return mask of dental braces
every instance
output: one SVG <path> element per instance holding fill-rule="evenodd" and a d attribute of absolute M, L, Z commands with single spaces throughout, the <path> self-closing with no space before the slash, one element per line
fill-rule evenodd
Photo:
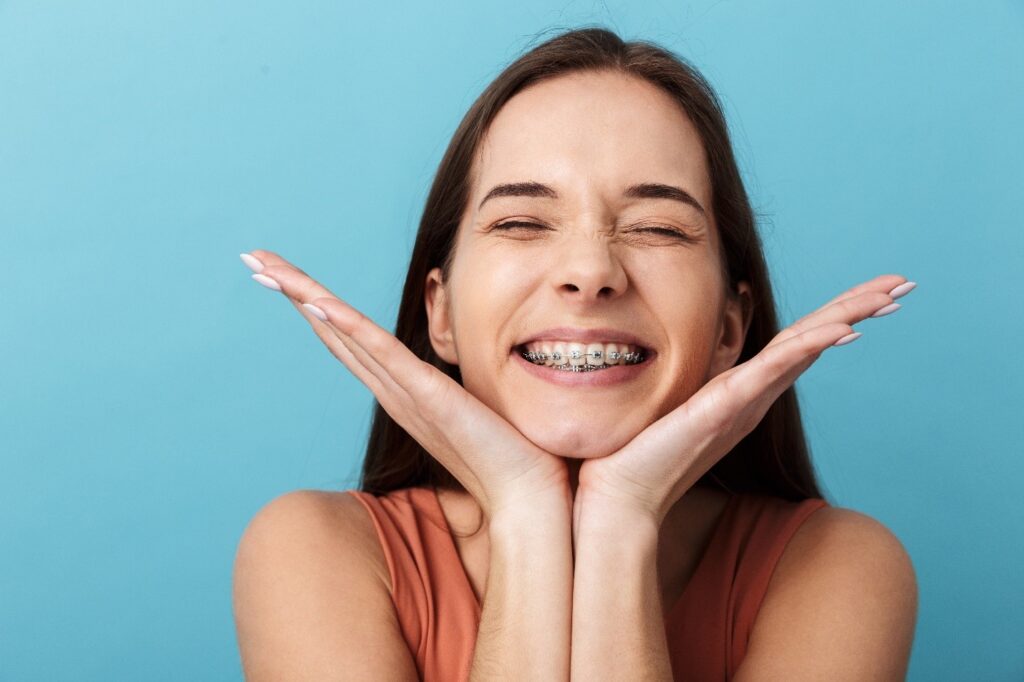
<path fill-rule="evenodd" d="M 627 353 L 621 353 L 614 351 L 607 354 L 608 359 L 616 362 L 622 358 L 624 364 L 637 364 L 644 359 L 643 353 L 639 351 Z M 597 361 L 605 355 L 601 349 L 588 353 L 577 350 L 570 350 L 566 356 L 571 360 L 578 360 L 582 358 L 591 357 Z M 521 354 L 526 359 L 536 364 L 544 364 L 550 356 L 541 352 L 527 351 Z M 554 364 L 553 367 L 567 369 L 571 367 L 573 371 L 593 371 L 584 368 L 591 367 L 597 369 L 605 367 L 610 365 L 594 365 L 587 363 L 580 365 L 574 365 L 567 363 L 563 365 Z M 556 363 L 562 359 L 562 353 L 555 351 L 551 353 L 550 358 Z"/>

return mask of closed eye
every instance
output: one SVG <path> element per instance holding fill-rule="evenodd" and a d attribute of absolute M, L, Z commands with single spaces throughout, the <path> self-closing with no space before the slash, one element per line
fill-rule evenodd
<path fill-rule="evenodd" d="M 634 228 L 629 231 L 638 232 L 647 232 L 671 237 L 685 241 L 696 241 L 693 237 L 677 229 L 660 226 L 649 226 L 645 227 Z M 513 220 L 497 224 L 492 227 L 493 231 L 501 229 L 508 230 L 516 228 L 526 228 L 532 230 L 549 230 L 552 229 L 541 224 L 525 221 L 519 221 Z"/>
<path fill-rule="evenodd" d="M 650 232 L 683 239 L 690 240 L 690 236 L 678 230 L 664 227 L 647 227 L 643 228 L 639 228 L 635 231 L 646 232 Z"/>
<path fill-rule="evenodd" d="M 542 225 L 535 223 L 523 221 L 509 221 L 495 225 L 494 225 L 492 229 L 508 229 L 516 227 L 529 227 L 541 229 L 550 229 Z"/>

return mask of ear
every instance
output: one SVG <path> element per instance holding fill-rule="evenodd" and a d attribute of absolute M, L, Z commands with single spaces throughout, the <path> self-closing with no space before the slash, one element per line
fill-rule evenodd
<path fill-rule="evenodd" d="M 727 370 L 735 365 L 742 351 L 750 324 L 752 320 L 753 302 L 750 285 L 745 280 L 737 283 L 735 292 L 730 290 L 727 295 L 724 307 L 721 328 L 721 334 L 715 349 L 709 374 L 710 379 Z"/>
<path fill-rule="evenodd" d="M 442 277 L 441 269 L 435 267 L 427 275 L 425 286 L 425 302 L 428 321 L 428 331 L 432 347 L 439 357 L 446 362 L 453 365 L 458 365 L 458 357 L 454 342 L 452 325 L 450 317 L 447 292 Z"/>

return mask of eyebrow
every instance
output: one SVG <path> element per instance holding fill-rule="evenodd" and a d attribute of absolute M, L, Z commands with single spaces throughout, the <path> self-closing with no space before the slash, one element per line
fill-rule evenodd
<path fill-rule="evenodd" d="M 699 202 L 689 193 L 678 187 L 660 183 L 639 183 L 631 185 L 624 191 L 623 196 L 627 198 L 646 199 L 667 199 L 677 201 L 688 205 L 696 209 L 706 217 L 706 212 Z M 486 195 L 478 206 L 478 210 L 490 199 L 498 197 L 513 196 L 538 197 L 558 199 L 558 194 L 553 188 L 537 182 L 530 181 L 526 182 L 505 183 L 494 186 Z"/>

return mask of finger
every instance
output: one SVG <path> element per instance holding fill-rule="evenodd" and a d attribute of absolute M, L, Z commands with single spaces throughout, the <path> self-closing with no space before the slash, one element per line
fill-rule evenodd
<path fill-rule="evenodd" d="M 292 304 L 309 322 L 314 331 L 335 357 L 342 361 L 373 393 L 384 410 L 423 447 L 446 467 L 467 489 L 481 496 L 484 489 L 472 467 L 467 467 L 455 453 L 462 449 L 455 443 L 462 443 L 466 452 L 484 451 L 482 444 L 495 441 L 496 431 L 482 437 L 467 432 L 463 420 L 472 413 L 459 399 L 459 392 L 453 392 L 442 399 L 427 399 L 418 404 L 414 395 L 402 385 L 351 337 L 338 330 L 331 321 L 339 300 L 320 298 L 314 302 L 329 318 L 325 321 L 314 315 L 299 302 L 289 299 Z M 402 351 L 412 356 L 419 365 L 441 378 L 446 378 L 439 371 L 416 358 L 408 348 L 396 340 Z M 434 377 L 427 377 L 426 381 L 436 388 L 440 384 Z M 476 424 L 480 420 L 465 420 Z M 456 414 L 442 414 L 446 410 Z M 374 324 L 368 318 L 366 324 Z M 392 338 L 385 330 L 379 330 Z"/>
<path fill-rule="evenodd" d="M 305 274 L 302 270 L 288 261 L 278 254 L 273 252 L 261 249 L 255 249 L 249 252 L 249 255 L 257 259 L 263 267 L 274 265 L 282 265 L 291 267 Z"/>
<path fill-rule="evenodd" d="M 906 278 L 896 275 L 883 275 L 857 286 L 838 296 L 817 310 L 801 318 L 775 336 L 767 346 L 774 345 L 815 327 L 834 322 L 843 322 L 852 325 L 874 315 L 894 301 L 890 292 L 906 282 Z"/>
<path fill-rule="evenodd" d="M 325 287 L 311 277 L 304 271 L 275 253 L 261 249 L 257 249 L 247 254 L 242 254 L 244 263 L 258 274 L 264 277 L 270 277 L 278 286 L 279 290 L 295 304 L 296 300 L 300 305 L 314 298 L 325 296 L 336 296 Z M 281 287 L 284 273 L 297 273 L 301 278 L 287 277 L 287 287 Z M 300 306 L 295 306 L 305 317 L 306 313 Z"/>
<path fill-rule="evenodd" d="M 768 346 L 752 359 L 721 374 L 722 386 L 736 403 L 723 408 L 735 410 L 756 401 L 763 403 L 765 411 L 799 376 L 817 360 L 820 355 L 837 341 L 850 333 L 852 328 L 844 322 L 832 322 L 797 333 L 782 341 Z"/>
<path fill-rule="evenodd" d="M 258 276 L 268 277 L 279 285 L 282 293 L 300 303 L 311 302 L 315 299 L 323 297 L 338 298 L 333 292 L 302 270 L 288 263 L 276 261 L 265 265 Z"/>
<path fill-rule="evenodd" d="M 264 265 L 261 274 L 268 276 L 280 285 L 283 294 L 290 298 L 305 317 L 309 312 L 301 308 L 301 303 L 312 303 L 328 314 L 328 323 L 351 356 L 368 369 L 383 385 L 407 391 L 410 386 L 416 386 L 432 368 L 417 357 L 392 335 L 375 324 L 370 319 L 342 300 L 306 273 L 276 253 L 261 249 L 249 252 Z M 360 334 L 356 335 L 351 331 L 358 328 Z"/>
<path fill-rule="evenodd" d="M 358 357 L 344 337 L 331 325 L 322 321 L 314 315 L 300 303 L 289 298 L 290 303 L 306 318 L 314 332 L 334 356 L 358 379 L 380 400 L 382 393 L 386 390 L 394 390 L 394 387 L 386 387 L 383 381 L 369 369 L 365 360 Z"/>
<path fill-rule="evenodd" d="M 467 405 L 468 394 L 452 390 L 450 378 L 417 356 L 391 333 L 377 325 L 374 321 L 337 297 L 306 275 L 289 266 L 267 266 L 263 272 L 278 282 L 284 293 L 295 300 L 294 305 L 308 302 L 322 309 L 328 318 L 326 323 L 353 357 L 371 373 L 385 390 L 378 398 L 389 414 L 423 444 L 422 435 L 425 430 L 435 430 L 420 423 L 425 419 L 434 419 L 443 423 L 457 425 L 455 431 L 467 434 L 469 430 L 458 428 L 474 408 Z M 324 323 L 311 315 L 310 324 Z M 326 343 L 332 344 L 329 336 L 322 336 Z M 311 300 L 306 297 L 319 295 Z"/>
<path fill-rule="evenodd" d="M 824 305 L 827 306 L 850 297 L 869 292 L 879 292 L 888 294 L 897 287 L 907 282 L 906 278 L 900 275 L 890 274 L 881 275 L 855 286 L 830 300 Z"/>
<path fill-rule="evenodd" d="M 837 301 L 802 318 L 777 334 L 765 347 L 771 347 L 809 330 L 823 325 L 840 322 L 851 326 L 869 317 L 893 301 L 887 294 L 876 292 L 866 292 Z"/>
<path fill-rule="evenodd" d="M 267 258 L 269 263 L 261 273 L 270 277 L 279 284 L 283 293 L 298 303 L 311 303 L 325 312 L 329 322 L 351 353 L 385 384 L 393 384 L 405 391 L 416 401 L 427 398 L 422 389 L 426 387 L 433 388 L 435 368 L 419 358 L 391 333 L 378 326 L 368 317 L 338 297 L 314 279 L 274 254 L 260 250 L 255 252 Z"/>
<path fill-rule="evenodd" d="M 315 299 L 309 302 L 325 311 L 330 324 L 358 358 L 372 369 L 374 374 L 386 379 L 404 392 L 416 403 L 430 402 L 436 379 L 440 371 L 414 354 L 409 348 L 392 334 L 375 323 L 372 319 L 335 297 L 330 296 Z"/>
<path fill-rule="evenodd" d="M 904 276 L 888 274 L 880 276 L 851 288 L 835 297 L 813 312 L 797 321 L 798 323 L 838 303 L 867 294 L 885 294 L 888 299 L 877 299 L 885 301 L 882 305 L 886 305 L 894 300 L 890 293 L 907 281 Z"/>
<path fill-rule="evenodd" d="M 260 277 L 269 277 L 276 287 L 303 316 L 330 352 L 348 368 L 375 396 L 384 409 L 404 426 L 409 426 L 402 417 L 403 408 L 407 408 L 410 400 L 403 387 L 383 368 L 353 340 L 338 330 L 338 317 L 361 315 L 355 309 L 342 302 L 307 274 L 271 252 L 257 249 Z M 325 295 L 338 304 L 332 307 L 336 319 L 325 322 L 317 318 L 302 305 L 309 296 L 319 297 L 314 299 L 323 303 Z"/>
<path fill-rule="evenodd" d="M 389 332 L 377 325 L 368 317 L 338 297 L 307 274 L 289 264 L 267 265 L 261 273 L 277 282 L 284 294 L 298 304 L 309 303 L 321 309 L 328 317 L 327 322 L 354 358 L 375 376 L 385 388 L 404 393 L 415 402 L 425 396 L 413 396 L 412 392 L 435 378 L 430 373 L 436 369 L 417 357 L 402 343 Z"/>

